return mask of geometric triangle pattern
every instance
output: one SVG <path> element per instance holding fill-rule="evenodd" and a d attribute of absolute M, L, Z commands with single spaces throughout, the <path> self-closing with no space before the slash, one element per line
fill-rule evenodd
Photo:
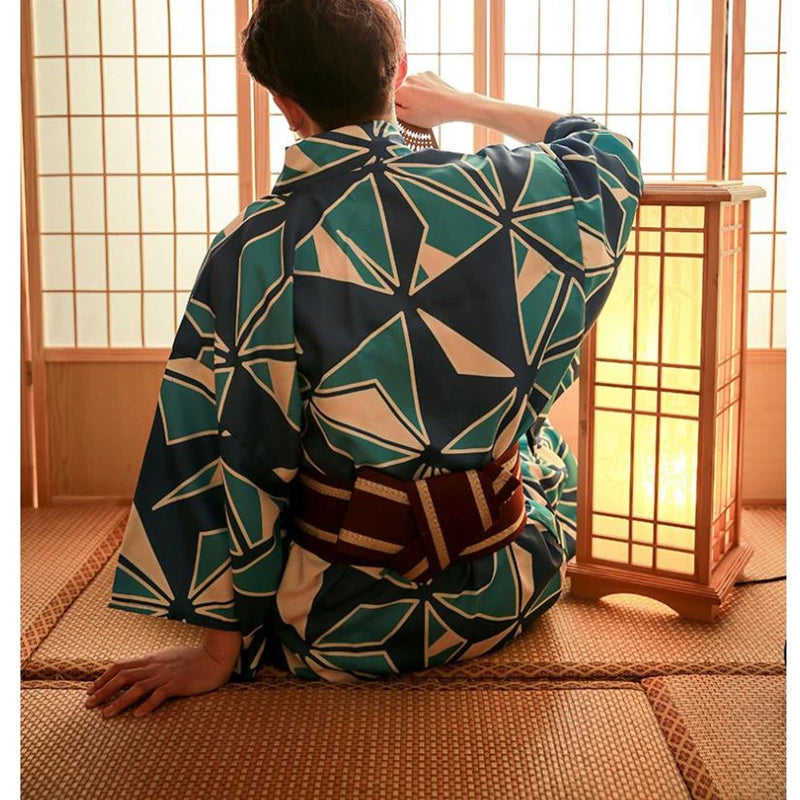
<path fill-rule="evenodd" d="M 108 607 L 242 633 L 233 680 L 251 680 L 261 665 L 273 664 L 307 680 L 355 682 L 477 657 L 509 641 L 558 600 L 576 540 L 577 463 L 564 440 L 546 417 L 553 403 L 577 377 L 580 342 L 597 319 L 616 277 L 642 190 L 640 168 L 628 141 L 586 117 L 563 117 L 550 126 L 543 142 L 512 148 L 496 144 L 468 154 L 408 149 L 395 123 L 380 119 L 315 134 L 287 148 L 283 169 L 270 194 L 251 203 L 215 237 L 203 261 L 166 364 Z M 371 466 L 404 481 L 482 466 L 516 440 L 519 444 L 527 524 L 516 540 L 489 555 L 451 565 L 425 582 L 415 582 L 390 569 L 326 561 L 295 543 L 288 534 L 293 483 L 303 463 L 341 480 L 351 480 L 358 466 Z"/>
<path fill-rule="evenodd" d="M 416 265 L 411 280 L 409 294 L 413 295 L 455 267 L 501 229 L 502 224 L 476 208 L 488 204 L 486 198 L 469 203 L 463 191 L 463 170 L 458 169 L 447 175 L 458 188 L 448 193 L 442 190 L 443 175 L 437 174 L 438 180 L 425 180 L 389 174 L 389 178 L 402 194 L 423 225 L 424 233 L 420 242 Z M 444 225 L 435 223 L 446 218 L 450 224 Z"/>
<path fill-rule="evenodd" d="M 344 281 L 385 293 L 398 284 L 397 270 L 389 237 L 385 214 L 374 176 L 370 175 L 356 183 L 334 204 L 328 208 L 317 224 L 297 246 L 295 266 L 295 273 L 313 275 L 333 280 Z"/>

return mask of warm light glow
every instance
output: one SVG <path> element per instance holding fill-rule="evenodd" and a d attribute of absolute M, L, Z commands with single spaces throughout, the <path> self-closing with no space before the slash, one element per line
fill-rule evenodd
<path fill-rule="evenodd" d="M 628 563 L 628 545 L 624 542 L 613 541 L 606 539 L 599 538 L 595 536 L 592 541 L 592 557 L 594 558 L 617 562 L 618 563 Z"/>
<path fill-rule="evenodd" d="M 698 258 L 665 257 L 663 288 L 662 350 L 661 355 L 663 361 L 674 364 L 699 365 L 700 361 L 702 279 L 702 260 Z"/>
<path fill-rule="evenodd" d="M 593 487 L 594 508 L 598 511 L 628 516 L 631 474 L 630 457 L 630 438 L 631 414 L 598 410 L 595 414 L 594 442 Z"/>
<path fill-rule="evenodd" d="M 633 361 L 633 328 L 635 303 L 634 292 L 635 258 L 629 253 L 621 263 L 617 277 L 602 314 L 597 323 L 596 358 Z"/>
<path fill-rule="evenodd" d="M 673 206 L 668 206 L 665 210 L 665 224 L 667 228 L 689 228 L 697 230 L 703 230 L 705 222 L 705 209 L 701 206 L 684 206 L 677 205 Z"/>
<path fill-rule="evenodd" d="M 634 470 L 634 478 L 633 515 L 653 520 L 655 505 L 655 464 L 656 442 L 656 417 L 648 415 L 637 415 L 635 423 Z"/>
<path fill-rule="evenodd" d="M 642 206 L 638 225 L 609 301 L 596 327 L 592 484 L 593 488 L 592 557 L 609 561 L 688 574 L 695 570 L 694 554 L 697 507 L 697 467 L 699 451 L 700 370 L 705 208 L 701 206 Z M 721 503 L 728 485 L 720 474 L 716 488 Z M 725 425 L 725 436 L 732 431 Z"/>
<path fill-rule="evenodd" d="M 577 597 L 596 597 L 607 591 L 636 591 L 654 597 L 690 619 L 712 620 L 721 601 L 753 550 L 740 540 L 741 502 L 740 492 L 745 339 L 743 321 L 745 314 L 749 200 L 718 202 L 725 184 L 705 190 L 698 186 L 695 205 L 670 205 L 670 196 L 687 197 L 686 187 L 652 187 L 639 210 L 618 282 L 581 355 L 581 451 L 588 470 L 579 479 L 578 506 L 579 535 L 572 587 Z M 740 187 L 741 196 L 758 199 L 758 187 Z"/>
<path fill-rule="evenodd" d="M 640 361 L 658 362 L 659 319 L 659 303 L 660 259 L 656 256 L 639 256 L 637 267 L 638 288 L 636 302 L 637 326 L 637 356 Z M 655 386 L 657 382 L 657 367 L 637 367 L 637 381 L 646 385 Z M 643 375 L 650 378 L 646 381 L 642 380 Z"/>

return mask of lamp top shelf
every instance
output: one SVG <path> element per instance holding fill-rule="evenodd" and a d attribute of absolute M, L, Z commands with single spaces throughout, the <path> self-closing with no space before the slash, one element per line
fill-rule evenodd
<path fill-rule="evenodd" d="M 767 193 L 762 187 L 737 181 L 674 181 L 664 182 L 645 183 L 642 200 L 642 204 L 688 204 L 740 202 L 765 197 Z"/>

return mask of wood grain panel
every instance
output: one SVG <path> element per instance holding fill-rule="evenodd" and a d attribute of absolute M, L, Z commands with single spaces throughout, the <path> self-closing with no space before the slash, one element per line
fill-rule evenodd
<path fill-rule="evenodd" d="M 474 5 L 474 92 L 483 95 L 487 94 L 488 53 L 487 48 L 487 36 L 488 32 L 487 15 L 487 0 L 475 0 Z M 488 128 L 476 125 L 474 129 L 474 148 L 475 152 L 486 146 L 488 142 Z"/>
<path fill-rule="evenodd" d="M 743 489 L 743 504 L 773 501 L 781 503 L 786 501 L 786 350 L 752 350 L 747 352 L 747 376 L 744 406 L 745 417 L 744 430 Z"/>
<path fill-rule="evenodd" d="M 135 363 L 56 362 L 47 364 L 49 435 L 50 433 L 52 490 L 54 496 L 107 497 L 132 496 L 153 418 L 164 364 L 151 362 Z"/>
<path fill-rule="evenodd" d="M 163 363 L 54 362 L 47 365 L 49 391 L 48 404 L 52 450 L 53 493 L 60 498 L 93 499 L 98 497 L 127 498 L 132 496 L 156 405 Z M 744 505 L 786 501 L 786 380 L 785 351 L 750 351 L 748 355 L 743 478 Z M 565 438 L 577 457 L 578 451 L 579 380 L 562 395 L 551 410 L 550 421 Z"/>
<path fill-rule="evenodd" d="M 505 0 L 490 0 L 489 16 L 489 96 L 503 100 L 505 96 Z M 500 131 L 489 129 L 487 135 L 489 144 L 502 143 L 505 137 Z"/>
<path fill-rule="evenodd" d="M 720 180 L 724 178 L 725 99 L 726 81 L 726 37 L 727 13 L 726 0 L 714 0 L 712 7 L 712 25 L 710 49 L 710 61 L 708 135 L 707 178 Z"/>
<path fill-rule="evenodd" d="M 20 459 L 21 471 L 20 490 L 22 507 L 32 506 L 34 502 L 34 458 L 32 434 L 32 397 L 28 368 L 29 360 L 27 342 L 27 323 L 25 309 L 25 293 L 23 284 L 22 301 L 22 335 L 20 341 L 21 346 L 20 421 Z"/>
<path fill-rule="evenodd" d="M 39 214 L 35 136 L 35 114 L 30 2 L 22 2 L 21 7 L 21 50 L 22 187 L 21 212 L 23 251 L 21 262 L 22 278 L 27 294 L 27 309 L 32 381 L 31 403 L 32 427 L 36 434 L 33 441 L 36 485 L 34 494 L 36 502 L 41 505 L 49 504 L 51 494 L 49 466 L 49 440 L 44 433 L 47 423 L 46 397 L 47 393 L 45 367 L 43 357 L 42 288 L 39 239 Z"/>
<path fill-rule="evenodd" d="M 732 33 L 730 41 L 731 45 L 731 54 L 729 116 L 729 141 L 727 159 L 727 178 L 733 180 L 742 179 L 744 90 L 745 42 L 745 0 L 734 0 L 731 21 Z"/>
<path fill-rule="evenodd" d="M 237 80 L 236 84 L 238 125 L 237 124 L 239 169 L 239 201 L 241 209 L 245 207 L 252 201 L 254 196 L 253 192 L 254 180 L 253 171 L 251 117 L 251 79 L 240 57 L 237 61 Z M 248 24 L 250 13 L 248 0 L 236 0 L 235 9 L 235 33 L 237 45 L 237 53 L 239 50 L 240 34 Z"/>
<path fill-rule="evenodd" d="M 32 369 L 30 343 L 27 279 L 24 224 L 22 223 L 20 240 L 21 246 L 20 330 L 21 373 L 20 394 L 20 498 L 22 507 L 34 506 L 35 501 L 35 464 L 33 430 L 32 389 L 31 383 Z"/>

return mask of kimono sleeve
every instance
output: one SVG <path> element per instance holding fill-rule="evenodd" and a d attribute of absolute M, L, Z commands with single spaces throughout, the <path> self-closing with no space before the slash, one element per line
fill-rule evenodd
<path fill-rule="evenodd" d="M 204 261 L 185 310 L 161 382 L 156 409 L 115 573 L 110 608 L 178 620 L 206 628 L 241 631 L 244 645 L 234 674 L 250 680 L 264 651 L 268 625 L 282 572 L 286 545 L 282 517 L 288 506 L 289 485 L 299 465 L 300 402 L 293 323 L 292 279 L 283 268 L 282 222 L 263 213 L 248 231 L 219 236 Z"/>
<path fill-rule="evenodd" d="M 508 221 L 509 259 L 513 265 L 525 356 L 535 371 L 531 401 L 538 415 L 547 414 L 554 401 L 573 383 L 579 372 L 579 345 L 596 320 L 615 282 L 644 186 L 639 164 L 629 140 L 587 117 L 563 116 L 550 125 L 543 141 L 510 148 L 504 144 L 489 145 L 465 160 L 485 176 L 493 176 Z"/>
<path fill-rule="evenodd" d="M 595 323 L 617 277 L 643 190 L 643 180 L 639 162 L 633 151 L 631 140 L 608 129 L 590 118 L 571 116 L 559 119 L 550 126 L 540 147 L 558 168 L 570 193 L 577 229 L 571 233 L 579 244 L 580 268 L 576 276 L 581 287 L 581 300 L 573 306 L 583 306 L 579 332 L 580 341 Z M 546 414 L 555 401 L 577 379 L 579 372 L 579 352 L 577 348 L 569 367 L 543 409 Z"/>
<path fill-rule="evenodd" d="M 630 140 L 587 117 L 565 115 L 550 125 L 542 142 L 510 148 L 504 144 L 489 145 L 466 159 L 486 175 L 486 160 L 490 161 L 510 220 L 515 260 L 523 260 L 529 246 L 537 250 L 550 265 L 580 284 L 585 296 L 585 332 L 594 323 L 616 277 L 617 269 L 622 259 L 643 189 L 641 169 Z"/>
<path fill-rule="evenodd" d="M 625 251 L 633 222 L 644 187 L 640 164 L 632 148 L 631 140 L 586 117 L 568 116 L 555 121 L 548 129 L 541 147 L 551 156 L 563 175 L 570 193 L 577 222 L 580 245 L 581 281 L 586 298 L 585 331 L 589 329 L 596 320 L 612 286 Z"/>

